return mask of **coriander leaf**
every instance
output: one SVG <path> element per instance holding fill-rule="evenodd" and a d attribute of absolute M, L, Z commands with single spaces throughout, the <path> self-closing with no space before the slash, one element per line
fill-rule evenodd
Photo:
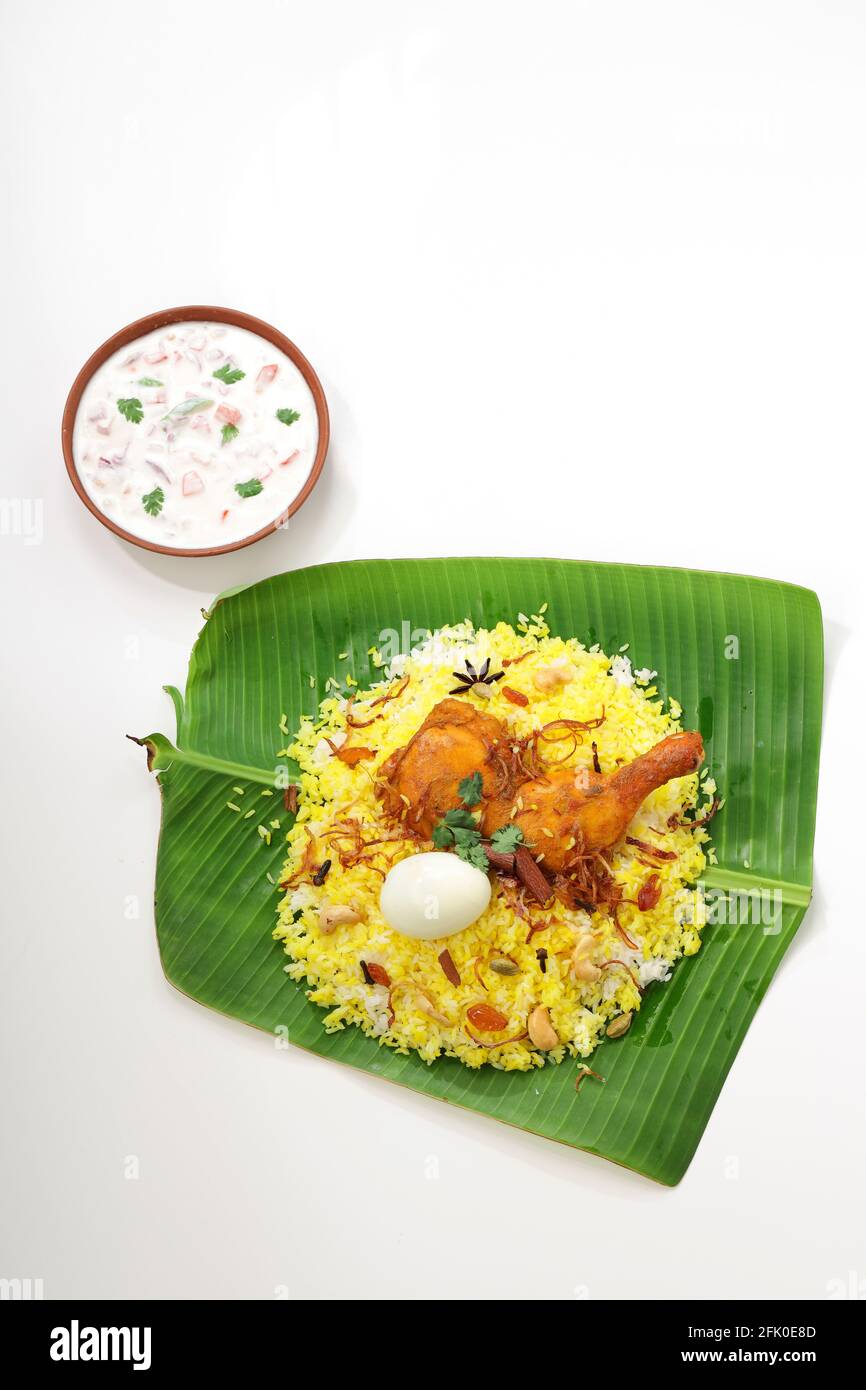
<path fill-rule="evenodd" d="M 503 854 L 513 853 L 523 842 L 523 831 L 518 825 L 511 823 L 495 831 L 491 838 L 491 847 L 495 852 Z"/>
<path fill-rule="evenodd" d="M 137 380 L 137 385 L 145 387 L 158 388 L 163 386 L 162 382 L 156 379 L 149 377 L 144 377 Z"/>
<path fill-rule="evenodd" d="M 477 771 L 459 782 L 458 793 L 463 804 L 468 807 L 472 807 L 478 804 L 482 798 L 482 774 Z"/>
<path fill-rule="evenodd" d="M 258 494 L 262 491 L 263 486 L 260 480 L 256 478 L 252 478 L 246 482 L 235 484 L 235 491 L 243 498 L 248 498 Z"/>
<path fill-rule="evenodd" d="M 457 856 L 485 873 L 489 871 L 489 863 L 484 848 L 479 840 L 473 843 L 457 846 Z"/>
<path fill-rule="evenodd" d="M 454 849 L 458 857 L 482 871 L 487 872 L 489 866 L 480 831 L 476 819 L 466 807 L 450 809 L 432 830 L 432 840 L 435 847 L 442 850 Z M 460 784 L 461 795 L 465 786 L 467 796 L 474 795 L 476 786 L 480 792 L 480 774 L 474 774 Z"/>
<path fill-rule="evenodd" d="M 431 838 L 435 847 L 442 850 L 454 848 L 458 856 L 476 867 L 487 869 L 487 860 L 481 841 L 481 833 L 474 815 L 465 807 L 457 807 L 448 811 L 433 829 Z M 464 779 L 474 787 L 473 778 Z"/>
<path fill-rule="evenodd" d="M 212 373 L 214 378 L 222 381 L 228 385 L 233 384 L 245 377 L 246 373 L 227 362 L 217 370 Z"/>
<path fill-rule="evenodd" d="M 276 418 L 286 425 L 290 425 L 300 418 L 299 412 L 286 408 L 276 410 Z"/>
<path fill-rule="evenodd" d="M 154 490 L 147 494 L 142 496 L 142 502 L 145 510 L 149 515 L 154 516 L 158 515 L 162 510 L 165 500 L 165 496 L 162 488 L 158 486 Z"/>
<path fill-rule="evenodd" d="M 452 832 L 458 857 L 478 868 L 483 867 L 487 871 L 488 863 L 482 843 L 479 829 L 473 824 L 472 828 L 455 827 Z"/>
<path fill-rule="evenodd" d="M 477 831 L 477 825 L 474 817 L 469 810 L 459 808 L 455 808 L 448 811 L 442 819 L 442 823 L 454 829 L 460 829 Z"/>
<path fill-rule="evenodd" d="M 228 423 L 223 426 L 221 431 L 222 445 L 229 443 L 238 436 L 239 432 L 238 428 L 234 424 Z"/>
<path fill-rule="evenodd" d="M 481 838 L 480 833 L 477 829 L 470 830 L 461 828 L 453 829 L 454 842 L 458 849 L 470 849 L 472 845 L 480 843 Z"/>
<path fill-rule="evenodd" d="M 132 423 L 140 423 L 143 418 L 142 402 L 136 398 L 119 398 L 116 403 L 118 410 L 126 419 Z"/>

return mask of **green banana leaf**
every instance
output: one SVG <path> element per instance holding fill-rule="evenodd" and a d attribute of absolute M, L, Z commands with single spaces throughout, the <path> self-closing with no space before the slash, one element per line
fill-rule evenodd
<path fill-rule="evenodd" d="M 722 574 L 541 559 L 457 559 L 346 562 L 283 574 L 216 599 L 192 652 L 185 697 L 168 686 L 178 717 L 175 743 L 156 733 L 143 740 L 163 794 L 156 891 L 157 936 L 165 974 L 172 984 L 203 1004 L 336 1061 L 615 1161 L 668 1185 L 679 1182 L 692 1157 L 747 1027 L 804 914 L 810 896 L 822 705 L 823 641 L 819 604 L 813 592 L 775 582 Z M 575 1091 L 576 1063 L 522 1073 L 467 1069 L 447 1058 L 428 1066 L 415 1056 L 399 1056 L 353 1028 L 328 1036 L 321 1025 L 323 1013 L 284 972 L 285 955 L 272 937 L 278 878 L 290 816 L 273 790 L 278 750 L 289 741 L 278 728 L 284 714 L 292 731 L 303 713 L 313 713 L 331 675 L 348 666 L 361 686 L 378 677 L 366 652 L 382 632 L 433 628 L 468 617 L 483 626 L 536 610 L 546 599 L 551 630 L 615 652 L 626 642 L 634 665 L 658 669 L 658 689 L 682 702 L 684 727 L 699 727 L 725 805 L 711 827 L 719 864 L 704 879 L 718 897 L 698 955 L 680 962 L 669 984 L 651 986 L 628 1035 L 601 1045 L 591 1063 L 607 1082 L 586 1081 Z M 226 810 L 235 784 L 247 786 L 242 809 L 257 808 L 251 819 Z M 274 818 L 282 824 L 269 846 L 256 829 Z"/>

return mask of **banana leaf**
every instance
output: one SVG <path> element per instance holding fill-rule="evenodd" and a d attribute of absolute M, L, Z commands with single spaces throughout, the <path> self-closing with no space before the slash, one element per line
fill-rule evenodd
<path fill-rule="evenodd" d="M 737 1049 L 810 900 L 822 704 L 823 638 L 819 604 L 813 592 L 790 585 L 733 575 L 543 559 L 455 559 L 344 562 L 282 574 L 216 599 L 194 646 L 184 695 L 168 686 L 178 719 L 175 740 L 154 733 L 143 740 L 163 797 L 156 879 L 156 929 L 162 964 L 169 982 L 199 1002 L 329 1059 L 620 1163 L 665 1184 L 676 1184 L 688 1167 Z M 711 827 L 719 863 L 704 878 L 715 897 L 699 954 L 679 962 L 669 983 L 652 985 L 627 1036 L 601 1044 L 591 1062 L 606 1084 L 588 1080 L 576 1091 L 576 1063 L 522 1073 L 467 1069 L 449 1058 L 428 1066 L 416 1056 L 399 1056 L 353 1028 L 327 1035 L 320 1010 L 284 972 L 285 955 L 272 937 L 278 877 L 291 816 L 273 790 L 278 750 L 290 741 L 278 728 L 283 714 L 291 731 L 303 713 L 313 713 L 336 669 L 350 670 L 361 686 L 378 677 L 367 650 L 388 629 L 405 635 L 468 618 L 481 626 L 536 610 L 546 599 L 551 630 L 615 652 L 627 642 L 634 665 L 658 669 L 658 690 L 682 703 L 684 727 L 699 728 L 725 805 Z M 241 815 L 227 810 L 234 784 L 247 786 Z M 269 846 L 256 827 L 280 820 Z"/>

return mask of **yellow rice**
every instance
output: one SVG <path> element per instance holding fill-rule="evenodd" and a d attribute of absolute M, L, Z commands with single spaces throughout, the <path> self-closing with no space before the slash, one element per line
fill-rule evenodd
<path fill-rule="evenodd" d="M 568 910 L 559 903 L 533 911 L 533 920 L 558 923 L 527 940 L 527 923 L 513 913 L 496 881 L 488 910 L 471 926 L 443 941 L 407 939 L 387 926 L 378 908 L 382 877 L 364 863 L 344 869 L 321 833 L 349 815 L 363 822 L 365 840 L 394 833 L 374 792 L 374 772 L 389 754 L 406 744 L 428 713 L 454 687 L 453 669 L 491 659 L 491 671 L 530 649 L 531 655 L 506 671 L 489 700 L 463 696 L 506 722 L 518 737 L 554 719 L 592 720 L 605 710 L 604 722 L 594 735 L 603 771 L 631 760 L 680 728 L 680 706 L 671 698 L 666 707 L 645 670 L 636 682 L 627 657 L 550 635 L 544 616 L 535 615 L 513 627 L 501 621 L 493 630 L 475 629 L 468 620 L 432 635 L 409 655 L 397 656 L 370 691 L 355 691 L 354 712 L 359 721 L 383 711 L 383 717 L 359 731 L 349 730 L 349 742 L 373 749 L 377 757 L 352 768 L 331 753 L 326 736 L 338 744 L 346 734 L 346 698 L 334 692 L 322 701 L 316 718 L 305 717 L 288 751 L 301 767 L 299 813 L 288 838 L 289 853 L 281 876 L 285 881 L 299 868 L 310 833 L 316 838 L 316 863 L 329 856 L 333 865 L 321 888 L 301 879 L 282 896 L 274 935 L 284 943 L 290 978 L 307 983 L 309 999 L 328 1010 L 322 1022 L 329 1032 L 354 1024 L 379 1043 L 406 1054 L 413 1048 L 429 1064 L 442 1055 L 456 1057 L 467 1066 L 521 1070 L 592 1053 L 614 1016 L 639 1009 L 642 995 L 625 968 L 608 966 L 595 984 L 569 979 L 567 951 L 590 929 L 596 940 L 592 961 L 623 960 L 642 984 L 666 978 L 673 962 L 700 949 L 700 913 L 689 909 L 696 896 L 688 890 L 705 868 L 706 829 L 667 828 L 668 819 L 712 796 L 716 784 L 695 774 L 666 784 L 646 799 L 628 833 L 676 852 L 677 858 L 657 865 L 662 891 L 657 907 L 645 912 L 626 902 L 619 911 L 620 922 L 638 949 L 632 952 L 607 914 Z M 483 1001 L 509 1019 L 508 1036 L 524 1032 L 529 1011 L 545 1004 L 562 1046 L 544 1053 L 525 1040 L 498 1048 L 476 1044 L 465 1031 L 465 1009 Z M 606 856 L 626 899 L 635 899 L 650 870 L 638 861 L 640 851 L 623 844 Z M 574 667 L 574 680 L 544 696 L 532 682 L 536 670 L 562 658 Z M 353 906 L 362 920 L 324 934 L 317 925 L 320 907 L 333 904 Z M 480 966 L 488 993 L 480 987 L 472 966 L 496 954 L 512 956 L 521 973 L 504 977 Z M 359 961 L 382 965 L 395 986 L 391 1025 L 387 988 L 365 983 Z M 389 678 L 406 673 L 412 678 L 403 696 L 366 714 L 370 702 L 389 688 Z M 400 840 L 375 861 L 382 868 L 431 845 Z M 446 945 L 462 978 L 458 988 L 447 980 L 437 958 Z M 593 763 L 589 736 L 569 759 L 576 768 Z M 501 693 L 504 683 L 530 697 L 527 709 L 514 706 Z M 417 985 L 449 1025 L 432 1020 Z M 536 953 L 542 946 L 548 953 L 544 974 Z"/>

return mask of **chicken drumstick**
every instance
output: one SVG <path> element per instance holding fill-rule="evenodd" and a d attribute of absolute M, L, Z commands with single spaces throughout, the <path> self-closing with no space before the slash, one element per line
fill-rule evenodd
<path fill-rule="evenodd" d="M 600 774 L 586 768 L 554 767 L 542 778 L 525 781 L 518 789 L 523 808 L 512 818 L 516 792 L 485 803 L 482 821 L 483 834 L 489 836 L 508 822 L 517 824 L 523 832 L 524 840 L 537 854 L 543 851 L 545 866 L 555 872 L 564 868 L 571 852 L 589 853 L 611 847 L 624 836 L 629 824 L 646 797 L 665 782 L 695 772 L 704 759 L 702 737 L 697 731 L 670 735 L 632 762 L 609 774 Z"/>

